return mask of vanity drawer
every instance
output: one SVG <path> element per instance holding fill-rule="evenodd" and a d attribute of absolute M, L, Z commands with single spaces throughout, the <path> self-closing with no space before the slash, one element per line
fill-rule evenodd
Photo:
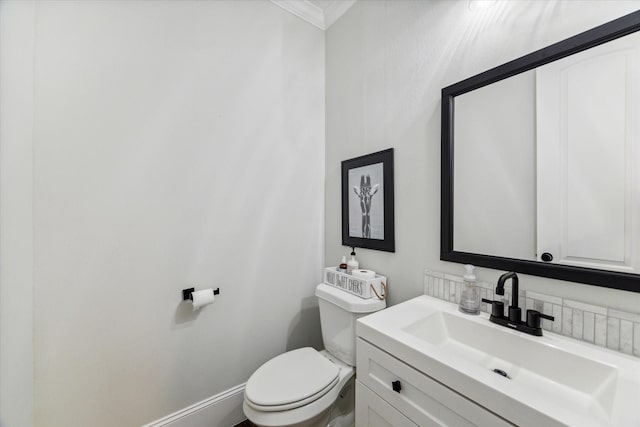
<path fill-rule="evenodd" d="M 424 427 L 437 426 L 472 427 L 505 427 L 513 425 L 500 417 L 478 405 L 436 381 L 358 337 L 357 346 L 357 379 L 417 424 Z"/>
<path fill-rule="evenodd" d="M 419 427 L 407 418 L 364 385 L 360 381 L 356 381 L 356 410 L 355 417 L 356 423 L 355 427 Z"/>

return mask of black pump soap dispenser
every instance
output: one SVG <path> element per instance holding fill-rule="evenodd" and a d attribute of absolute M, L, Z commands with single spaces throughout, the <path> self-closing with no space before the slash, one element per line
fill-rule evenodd
<path fill-rule="evenodd" d="M 347 263 L 347 274 L 351 274 L 353 270 L 358 270 L 359 268 L 359 262 L 356 260 L 355 255 L 356 255 L 355 251 L 355 247 L 352 247 L 351 258 Z"/>

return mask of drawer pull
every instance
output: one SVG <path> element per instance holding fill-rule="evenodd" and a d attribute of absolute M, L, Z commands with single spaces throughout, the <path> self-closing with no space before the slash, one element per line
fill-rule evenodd
<path fill-rule="evenodd" d="M 398 380 L 392 382 L 392 388 L 394 392 L 400 393 L 401 389 L 402 389 L 401 382 Z"/>

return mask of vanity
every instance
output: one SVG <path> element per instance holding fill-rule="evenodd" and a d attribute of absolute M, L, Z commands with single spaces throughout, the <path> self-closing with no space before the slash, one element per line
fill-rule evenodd
<path fill-rule="evenodd" d="M 423 295 L 358 320 L 357 335 L 356 427 L 375 426 L 483 426 L 488 427 L 511 426 L 551 427 L 562 426 L 594 427 L 599 426 L 624 427 L 640 427 L 640 363 L 637 358 L 584 343 L 546 331 L 542 337 L 532 336 L 491 323 L 487 313 L 471 316 L 460 313 L 455 304 Z"/>

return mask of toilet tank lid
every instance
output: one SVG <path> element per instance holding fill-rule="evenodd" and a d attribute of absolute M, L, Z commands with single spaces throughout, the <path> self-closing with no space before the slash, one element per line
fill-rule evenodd
<path fill-rule="evenodd" d="M 380 300 L 376 298 L 364 299 L 335 287 L 322 283 L 321 283 L 316 287 L 316 291 L 315 295 L 319 298 L 325 300 L 338 306 L 349 312 L 356 313 L 370 313 L 386 308 L 386 300 Z"/>

